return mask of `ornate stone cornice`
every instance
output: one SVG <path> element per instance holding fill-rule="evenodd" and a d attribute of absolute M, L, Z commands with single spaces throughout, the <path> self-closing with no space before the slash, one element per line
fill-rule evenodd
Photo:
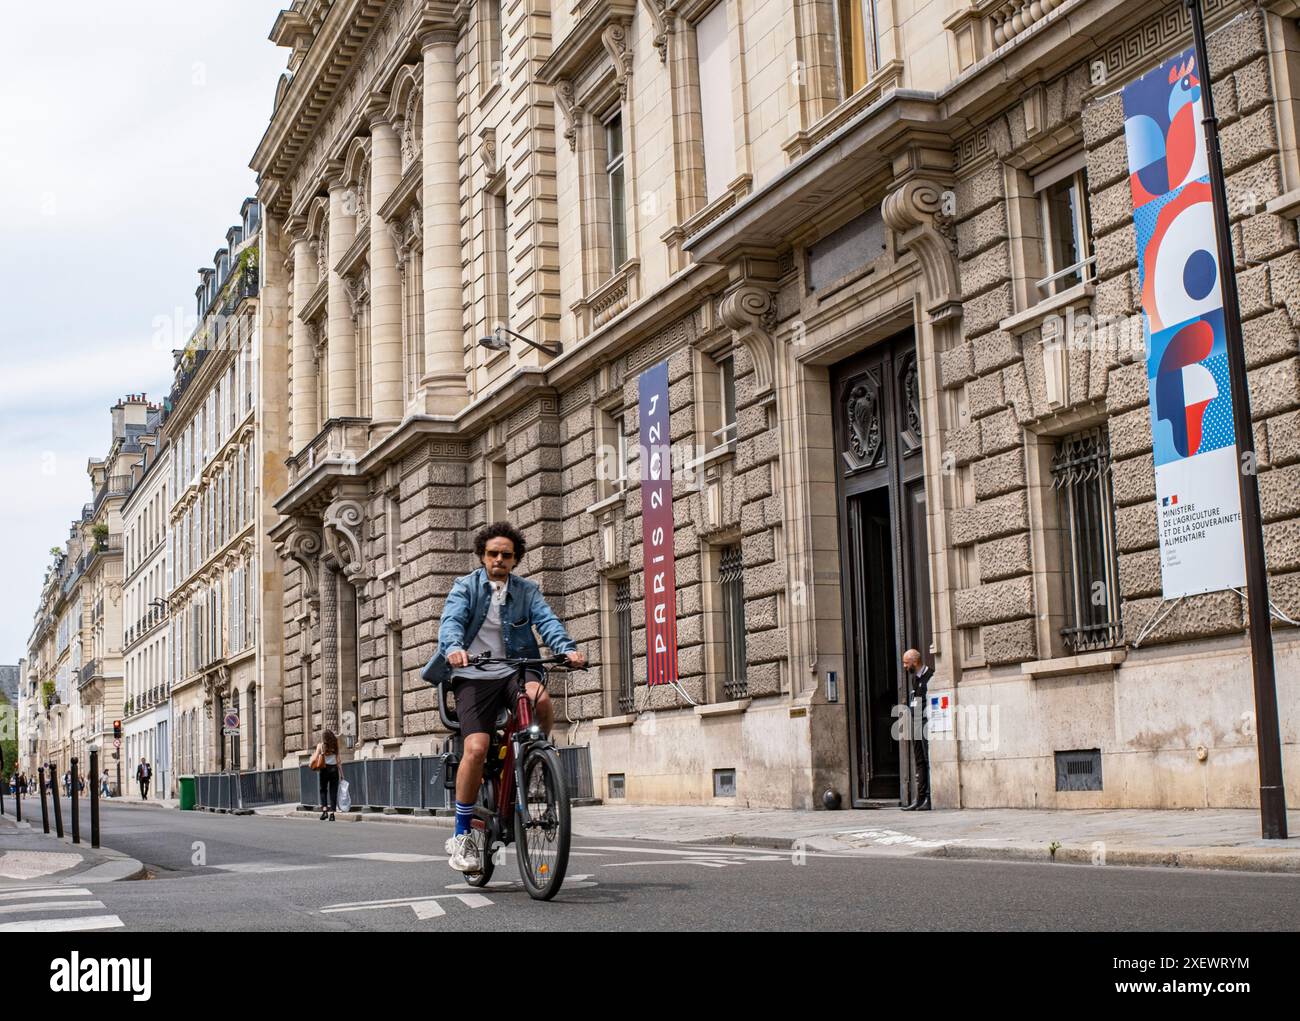
<path fill-rule="evenodd" d="M 747 277 L 743 277 L 725 291 L 719 310 L 720 318 L 733 332 L 734 342 L 744 344 L 750 351 L 755 369 L 757 394 L 762 395 L 772 391 L 776 353 L 775 334 L 777 318 L 774 289 L 766 283 Z"/>
<path fill-rule="evenodd" d="M 659 52 L 661 62 L 666 63 L 667 59 L 667 46 L 668 36 L 672 30 L 672 17 L 665 12 L 665 0 L 642 0 L 644 9 L 648 12 L 654 26 L 653 44 Z"/>
<path fill-rule="evenodd" d="M 303 594 L 313 605 L 319 601 L 319 558 L 323 547 L 320 527 L 303 521 L 295 521 L 287 535 L 275 547 L 281 558 L 293 560 L 301 569 Z"/>
<path fill-rule="evenodd" d="M 620 98 L 625 101 L 627 97 L 633 63 L 633 54 L 627 45 L 628 23 L 621 21 L 612 21 L 602 29 L 601 41 L 610 56 L 615 69 L 615 79 L 619 85 Z"/>
<path fill-rule="evenodd" d="M 960 288 L 956 259 L 956 240 L 953 211 L 953 193 L 940 182 L 928 177 L 912 177 L 885 196 L 881 206 L 882 219 L 895 233 L 899 250 L 910 250 L 919 260 L 926 282 L 927 308 L 933 315 L 941 311 L 951 314 L 960 298 Z"/>
<path fill-rule="evenodd" d="M 558 81 L 555 85 L 555 96 L 566 123 L 563 134 L 570 147 L 571 151 L 576 151 L 576 134 L 583 115 L 583 110 L 580 104 L 576 101 L 573 83 L 567 79 Z"/>
<path fill-rule="evenodd" d="M 365 515 L 363 506 L 364 492 L 354 493 L 350 492 L 342 493 L 328 506 L 323 521 L 323 534 L 330 560 L 339 567 L 346 579 L 358 585 L 369 576 L 364 560 L 362 542 L 362 527 Z"/>

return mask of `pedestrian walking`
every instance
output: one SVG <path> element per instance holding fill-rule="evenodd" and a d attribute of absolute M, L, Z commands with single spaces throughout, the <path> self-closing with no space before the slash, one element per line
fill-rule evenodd
<path fill-rule="evenodd" d="M 333 731 L 326 729 L 315 749 L 310 765 L 319 771 L 319 787 L 322 810 L 320 820 L 335 821 L 335 813 L 337 809 L 340 774 L 340 761 L 338 741 Z"/>
<path fill-rule="evenodd" d="M 106 798 L 111 797 L 110 788 L 110 776 L 108 770 L 106 769 L 102 771 L 100 779 L 101 785 L 101 796 Z"/>
<path fill-rule="evenodd" d="M 63 778 L 63 782 L 65 797 L 71 798 L 71 776 L 70 771 L 65 771 Z"/>
<path fill-rule="evenodd" d="M 136 771 L 136 777 L 142 799 L 147 799 L 149 786 L 152 774 L 151 768 L 146 759 L 142 757 Z"/>

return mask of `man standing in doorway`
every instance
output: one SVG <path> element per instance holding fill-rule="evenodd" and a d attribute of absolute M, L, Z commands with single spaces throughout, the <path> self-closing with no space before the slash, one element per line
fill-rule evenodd
<path fill-rule="evenodd" d="M 903 665 L 908 677 L 908 697 L 913 730 L 910 736 L 915 755 L 916 771 L 915 796 L 911 803 L 901 806 L 903 810 L 930 810 L 928 737 L 924 729 L 928 684 L 933 674 L 931 668 L 925 665 L 918 650 L 910 649 L 903 654 Z"/>
<path fill-rule="evenodd" d="M 142 757 L 137 768 L 136 777 L 140 791 L 140 795 L 142 799 L 147 799 L 148 795 L 148 790 L 151 778 L 151 769 L 147 761 Z"/>

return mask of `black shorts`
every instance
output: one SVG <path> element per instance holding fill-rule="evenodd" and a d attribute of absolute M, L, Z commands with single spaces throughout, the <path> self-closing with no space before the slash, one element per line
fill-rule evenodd
<path fill-rule="evenodd" d="M 514 674 L 503 678 L 453 678 L 452 687 L 455 703 L 455 710 L 462 736 L 478 733 L 491 733 L 496 717 L 502 708 L 512 708 L 516 686 Z"/>

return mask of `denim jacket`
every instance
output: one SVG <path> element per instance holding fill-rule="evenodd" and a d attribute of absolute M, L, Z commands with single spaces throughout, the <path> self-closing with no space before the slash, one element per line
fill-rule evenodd
<path fill-rule="evenodd" d="M 501 608 L 501 625 L 507 657 L 538 658 L 540 653 L 533 629 L 537 629 L 546 645 L 557 654 L 576 651 L 576 645 L 547 603 L 536 583 L 512 574 L 508 579 L 506 599 Z M 453 651 L 468 649 L 486 618 L 490 603 L 491 585 L 485 567 L 456 579 L 447 597 L 439 626 L 437 651 L 422 673 L 424 680 L 436 685 L 446 679 L 451 671 L 445 657 Z"/>

